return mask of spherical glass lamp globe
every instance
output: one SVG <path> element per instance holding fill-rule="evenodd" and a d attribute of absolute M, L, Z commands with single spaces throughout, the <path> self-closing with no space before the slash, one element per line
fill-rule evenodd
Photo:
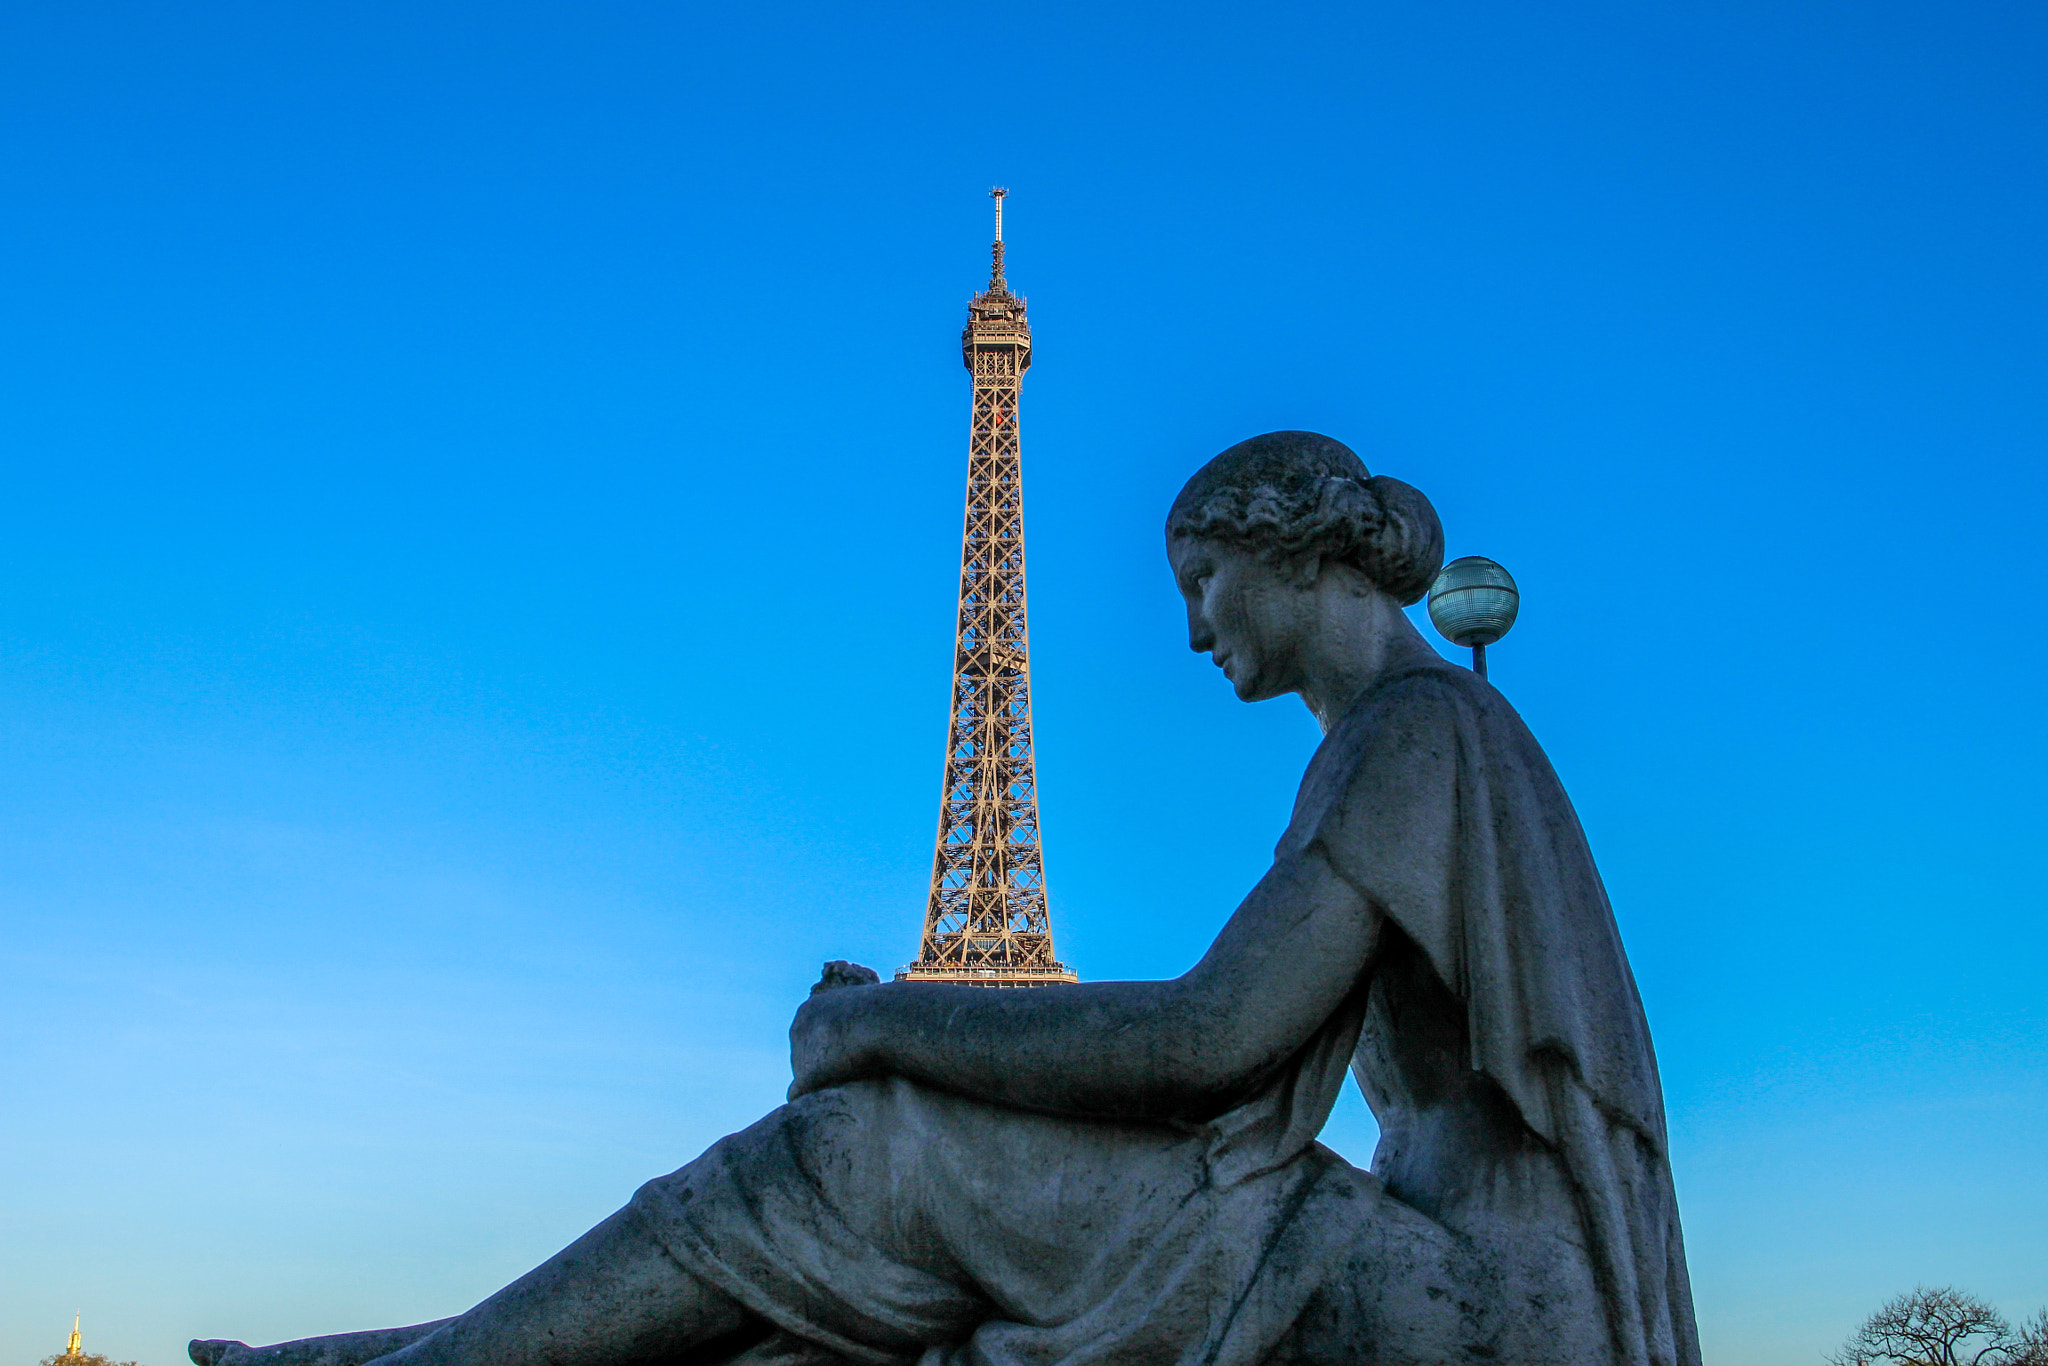
<path fill-rule="evenodd" d="M 1466 556 L 1445 565 L 1428 594 L 1428 611 L 1434 627 L 1450 642 L 1480 650 L 1504 637 L 1516 621 L 1520 596 L 1513 578 L 1501 565 L 1483 556 Z"/>

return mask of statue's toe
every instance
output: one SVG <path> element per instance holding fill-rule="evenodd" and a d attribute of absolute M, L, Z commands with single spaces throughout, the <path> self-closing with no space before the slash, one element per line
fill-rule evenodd
<path fill-rule="evenodd" d="M 238 1353 L 248 1353 L 250 1349 L 247 1344 L 238 1340 L 206 1340 L 194 1339 L 188 1345 L 188 1355 L 195 1366 L 231 1366 L 231 1357 Z"/>

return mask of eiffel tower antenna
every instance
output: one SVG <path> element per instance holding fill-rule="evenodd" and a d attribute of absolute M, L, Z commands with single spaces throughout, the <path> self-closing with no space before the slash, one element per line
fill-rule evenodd
<path fill-rule="evenodd" d="M 1008 192 L 1004 187 L 995 187 L 989 192 L 994 204 L 994 236 L 992 247 L 991 291 L 1008 290 L 1004 276 L 1003 204 Z M 1025 347 L 1027 353 L 1024 364 L 1028 366 L 1028 328 Z"/>
<path fill-rule="evenodd" d="M 898 971 L 897 978 L 1001 987 L 1037 986 L 1078 980 L 1055 956 L 1047 904 L 1037 805 L 1031 713 L 1018 401 L 1022 377 L 1032 356 L 1024 298 L 1010 292 L 1005 278 L 1002 212 L 1006 189 L 992 189 L 996 225 L 989 287 L 972 299 L 961 344 L 972 381 L 971 429 L 952 698 L 933 873 L 918 960 Z"/>

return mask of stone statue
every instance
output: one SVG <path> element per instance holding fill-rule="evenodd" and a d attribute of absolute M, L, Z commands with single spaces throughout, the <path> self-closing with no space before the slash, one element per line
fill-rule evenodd
<path fill-rule="evenodd" d="M 1475 1362 L 1570 1366 L 1697 1366 L 1699 1358 L 1652 1044 L 1611 911 L 1574 811 L 1538 744 L 1500 693 L 1427 647 L 1400 608 L 1424 594 L 1442 560 L 1442 531 L 1429 501 L 1325 436 L 1280 431 L 1233 446 L 1190 479 L 1167 518 L 1167 548 L 1196 652 L 1209 652 L 1244 701 L 1298 694 L 1325 730 L 1272 863 L 1199 963 L 1178 979 L 1006 990 L 878 981 L 867 970 L 834 963 L 793 1022 L 790 1103 L 638 1192 L 625 1207 L 537 1269 L 458 1317 L 412 1327 L 252 1348 L 232 1341 L 193 1342 L 200 1366 L 479 1366 L 725 1363 L 741 1366 L 1287 1366 Z M 1349 1068 L 1384 1132 L 1369 1173 L 1314 1142 Z M 1200 842 L 1171 831 L 1159 856 L 1187 858 Z"/>

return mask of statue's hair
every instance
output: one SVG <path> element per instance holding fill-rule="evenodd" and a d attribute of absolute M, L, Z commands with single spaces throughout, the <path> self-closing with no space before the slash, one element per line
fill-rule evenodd
<path fill-rule="evenodd" d="M 1292 571 L 1315 557 L 1352 566 L 1403 605 L 1418 601 L 1441 569 L 1444 542 L 1441 524 L 1426 496 L 1412 486 L 1385 476 L 1372 476 L 1355 452 L 1330 437 L 1311 432 L 1278 431 L 1251 438 L 1217 455 L 1190 479 L 1175 500 L 1166 522 L 1169 539 L 1184 535 L 1213 540 L 1255 553 L 1260 559 Z"/>

